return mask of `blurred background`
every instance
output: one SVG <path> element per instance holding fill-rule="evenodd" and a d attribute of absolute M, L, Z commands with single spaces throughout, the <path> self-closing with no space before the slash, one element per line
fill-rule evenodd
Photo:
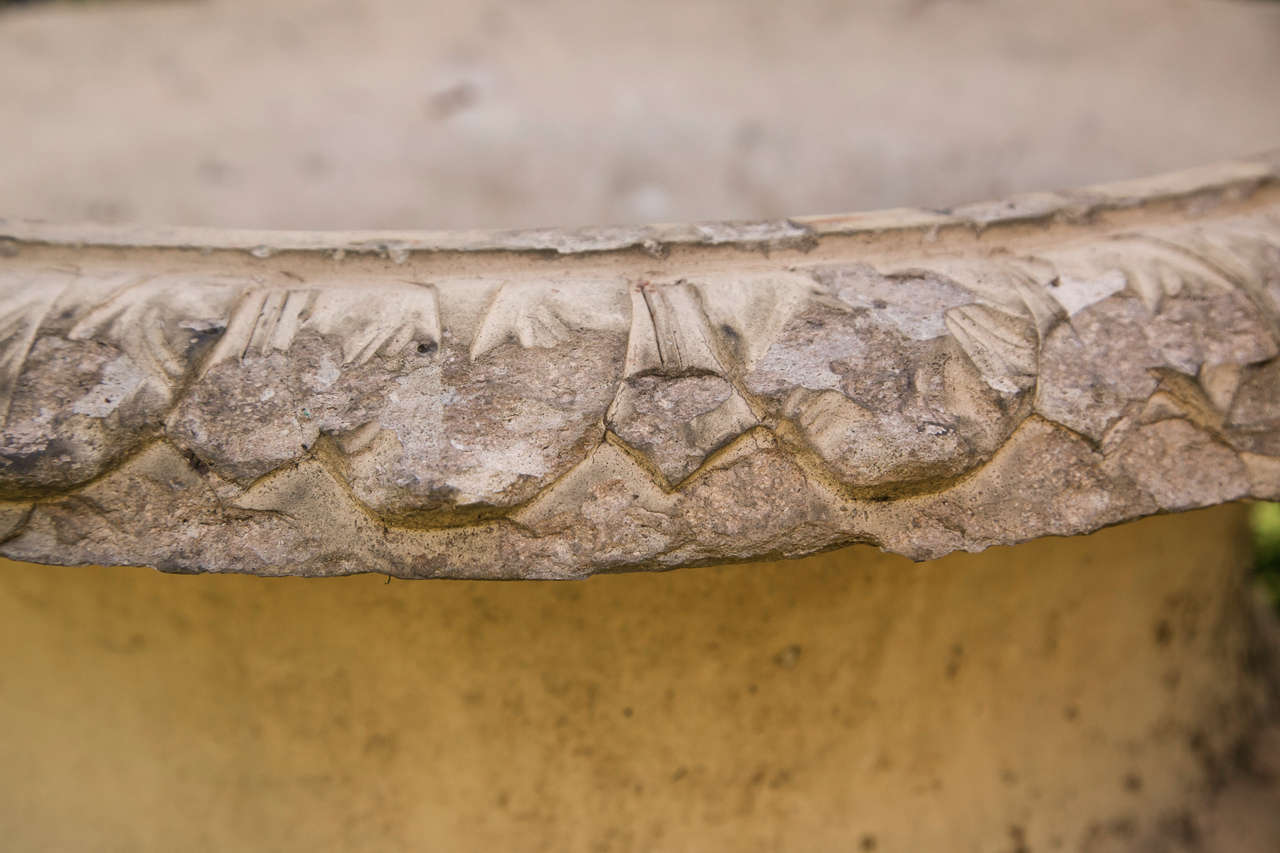
<path fill-rule="evenodd" d="M 266 228 L 495 228 L 790 216 L 905 205 L 939 207 L 1004 195 L 1130 177 L 1248 153 L 1280 145 L 1280 3 L 1242 0 L 1076 0 L 1066 4 L 1010 0 L 649 0 L 644 3 L 571 0 L 151 0 L 55 0 L 0 9 L 0 216 Z"/>

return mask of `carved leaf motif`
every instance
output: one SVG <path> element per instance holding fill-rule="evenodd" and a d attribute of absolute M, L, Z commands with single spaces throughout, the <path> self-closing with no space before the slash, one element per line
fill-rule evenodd
<path fill-rule="evenodd" d="M 1273 339 L 1280 345 L 1280 267 L 1280 242 L 1275 233 L 1280 227 L 1280 218 L 1272 217 L 1273 230 L 1269 231 L 1258 228 L 1257 223 L 1220 229 L 1198 229 L 1195 235 L 1186 242 L 1186 250 L 1193 252 L 1202 265 L 1218 271 L 1236 288 L 1244 292 L 1259 311 L 1270 329 Z"/>
<path fill-rule="evenodd" d="M 645 282 L 631 288 L 632 322 L 624 373 L 626 377 L 648 374 L 676 376 L 692 373 L 723 374 L 724 370 L 715 352 L 706 316 L 693 288 L 686 283 L 658 284 Z"/>
<path fill-rule="evenodd" d="M 225 332 L 204 366 L 204 372 L 223 361 L 288 350 L 299 333 L 306 330 L 340 340 L 344 364 L 363 364 L 377 354 L 399 355 L 413 342 L 420 346 L 438 346 L 441 337 L 440 322 L 435 289 L 431 286 L 408 284 L 382 284 L 374 292 L 355 286 L 338 289 L 266 289 L 244 293 L 233 308 Z"/>
<path fill-rule="evenodd" d="M 1042 342 L 1054 328 L 1068 316 L 1066 312 L 1059 302 L 1053 299 L 1048 290 L 1043 284 L 1028 276 L 1024 278 L 1018 278 L 1014 284 L 1015 291 L 1022 302 L 1026 310 L 1033 318 L 1039 338 Z"/>
<path fill-rule="evenodd" d="M 312 236 L 247 277 L 239 251 L 180 243 L 83 249 L 64 239 L 6 256 L 0 266 L 0 394 L 11 398 L 0 540 L 17 518 L 24 530 L 2 544 L 5 553 L 47 559 L 151 560 L 173 568 L 322 573 L 378 568 L 408 574 L 532 576 L 810 551 L 852 541 L 872 541 L 919 558 L 1052 532 L 1080 532 L 1159 510 L 1251 495 L 1274 498 L 1280 481 L 1280 219 L 1274 163 L 1261 173 L 1147 203 L 1128 190 L 1099 208 L 1086 195 L 991 206 L 981 233 L 952 217 L 889 214 L 845 223 L 816 221 L 810 239 L 761 255 L 711 245 L 719 236 L 687 226 L 641 257 L 633 231 L 604 243 L 549 232 L 536 239 L 564 253 L 544 264 L 512 259 L 509 238 L 448 237 L 461 256 L 439 266 L 422 255 L 411 265 L 345 263 L 343 270 L 379 269 L 367 281 L 335 280 L 339 267 Z M 107 407 L 153 382 L 180 401 L 141 395 L 115 417 Z M 408 268 L 452 270 L 429 287 L 394 280 Z M 441 358 L 397 358 L 414 346 L 445 346 Z M 45 269 L 49 256 L 79 266 L 72 274 Z M 201 352 L 209 374 L 187 382 Z M 662 282 L 628 284 L 662 269 Z"/>
<path fill-rule="evenodd" d="M 815 277 L 839 303 L 869 313 L 879 325 L 892 328 L 908 339 L 920 341 L 931 340 L 948 334 L 942 317 L 947 309 L 965 305 L 974 301 L 973 293 L 946 277 L 929 270 L 912 267 L 897 268 L 885 275 L 866 264 L 859 263 L 821 268 L 815 271 Z"/>
<path fill-rule="evenodd" d="M 622 330 L 626 328 L 625 304 L 617 298 L 616 289 L 605 282 L 577 282 L 566 284 L 539 281 L 535 282 L 510 282 L 502 285 L 483 317 L 470 348 L 472 361 L 511 339 L 524 348 L 551 348 L 571 339 L 575 332 L 583 330 Z"/>
<path fill-rule="evenodd" d="M 1065 283 L 1083 283 L 1073 296 L 1054 291 L 1073 314 L 1127 287 L 1139 297 L 1150 314 L 1159 313 L 1166 299 L 1183 295 L 1184 284 L 1202 290 L 1216 288 L 1229 291 L 1234 287 L 1228 277 L 1179 246 L 1167 245 L 1146 236 L 1120 238 L 1096 245 L 1051 253 L 1045 256 L 1057 268 Z M 1085 283 L 1108 282 L 1107 288 L 1096 288 L 1094 293 L 1086 292 Z"/>
<path fill-rule="evenodd" d="M 947 259 L 931 264 L 927 270 L 917 271 L 906 268 L 890 273 L 896 277 L 913 276 L 930 278 L 947 283 L 970 295 L 970 301 L 992 307 L 1004 313 L 1016 316 L 1025 315 L 1032 320 L 1038 337 L 1042 340 L 1068 316 L 1062 304 L 1054 298 L 1047 285 L 1057 277 L 1053 265 L 1041 259 L 1028 257 L 984 257 Z"/>
<path fill-rule="evenodd" d="M 947 327 L 991 387 L 1003 392 L 1016 392 L 1028 389 L 1035 383 L 1037 363 L 1037 337 L 1034 325 L 1027 319 L 988 306 L 975 304 L 946 311 L 945 320 Z"/>
<path fill-rule="evenodd" d="M 153 388 L 166 398 L 172 393 L 172 387 L 189 370 L 186 354 L 194 333 L 219 332 L 234 295 L 245 283 L 243 279 L 221 278 L 193 281 L 181 276 L 168 275 L 125 284 L 82 316 L 67 334 L 68 339 L 76 341 L 101 340 L 119 349 L 151 376 Z M 85 285 L 78 282 L 74 290 L 81 290 Z"/>
<path fill-rule="evenodd" d="M 658 285 L 645 282 L 631 288 L 633 315 L 623 382 L 607 416 L 608 426 L 636 452 L 643 454 L 669 484 L 679 483 L 698 469 L 715 449 L 758 423 L 750 408 L 726 378 L 699 291 L 686 282 Z M 759 306 L 738 305 L 747 310 L 736 316 L 722 310 L 721 322 L 731 328 L 754 329 L 757 344 L 776 334 L 782 323 L 759 313 Z M 731 299 L 742 294 L 743 282 L 712 281 L 704 285 L 706 292 Z M 725 333 L 726 344 L 751 346 L 736 333 Z"/>
<path fill-rule="evenodd" d="M 914 266 L 891 267 L 885 270 L 885 274 L 899 277 L 913 274 L 926 275 L 951 283 L 971 295 L 969 302 L 985 304 L 1011 314 L 1022 314 L 1028 309 L 1020 292 L 1020 285 L 1052 279 L 1052 272 L 1047 265 L 1037 264 L 1033 259 L 1002 257 L 961 257 L 932 259 L 923 271 Z"/>
<path fill-rule="evenodd" d="M 743 371 L 748 373 L 764 355 L 794 314 L 803 309 L 815 290 L 814 281 L 808 276 L 789 273 L 775 273 L 766 275 L 707 276 L 692 283 L 699 293 L 711 327 L 717 330 L 735 354 Z"/>
<path fill-rule="evenodd" d="M 847 435 L 866 431 L 867 426 L 875 421 L 874 414 L 837 391 L 829 390 L 819 392 L 797 393 L 788 402 L 787 413 L 796 420 L 809 442 L 824 458 L 831 459 L 839 456 L 841 440 Z"/>
<path fill-rule="evenodd" d="M 1044 257 L 1057 268 L 1062 276 L 1095 281 L 1106 275 L 1118 275 L 1152 315 L 1160 313 L 1168 299 L 1185 296 L 1200 297 L 1225 292 L 1242 292 L 1251 300 L 1275 330 L 1280 330 L 1277 307 L 1260 283 L 1265 282 L 1280 252 L 1263 234 L 1229 228 L 1190 230 L 1184 228 L 1176 231 L 1166 229 L 1138 235 L 1124 235 L 1108 241 L 1047 253 Z"/>
<path fill-rule="evenodd" d="M 9 410 L 24 364 L 33 344 L 41 323 L 53 303 L 65 288 L 70 278 L 64 274 L 52 273 L 37 273 L 12 283 L 6 283 L 5 291 L 0 303 L 0 427 L 6 423 Z"/>

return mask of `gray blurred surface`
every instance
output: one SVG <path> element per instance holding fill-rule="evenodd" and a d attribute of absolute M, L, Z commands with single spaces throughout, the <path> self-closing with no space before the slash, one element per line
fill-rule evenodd
<path fill-rule="evenodd" d="M 388 0 L 377 2 L 208 0 L 204 2 L 41 5 L 0 11 L 0 217 L 284 228 L 419 228 L 512 227 L 795 215 L 903 205 L 941 206 L 1017 192 L 1134 176 L 1274 147 L 1280 139 L 1280 3 L 1159 0 L 1054 4 L 1015 2 L 756 2 L 431 2 Z"/>

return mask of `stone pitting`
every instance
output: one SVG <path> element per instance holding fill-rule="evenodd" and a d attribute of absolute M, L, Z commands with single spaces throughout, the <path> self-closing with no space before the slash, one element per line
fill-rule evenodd
<path fill-rule="evenodd" d="M 147 564 L 166 570 L 318 575 L 373 571 L 404 577 L 552 578 L 804 553 L 864 541 L 918 560 L 1244 498 L 1280 499 L 1280 164 L 1264 157 L 1155 179 L 936 214 L 917 211 L 738 224 L 508 234 L 346 235 L 108 231 L 4 222 L 0 269 L 0 555 L 49 563 Z"/>

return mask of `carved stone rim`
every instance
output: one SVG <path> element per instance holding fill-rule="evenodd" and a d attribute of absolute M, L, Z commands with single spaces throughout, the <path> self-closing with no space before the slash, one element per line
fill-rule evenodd
<path fill-rule="evenodd" d="M 1279 149 L 1256 157 L 1225 161 L 1150 177 L 1092 185 L 1076 189 L 1027 193 L 940 210 L 897 208 L 845 214 L 796 216 L 777 220 L 740 221 L 504 230 L 320 231 L 231 229 L 195 227 L 119 226 L 0 218 L 0 239 L 18 245 L 82 248 L 149 248 L 200 251 L 246 251 L 264 258 L 281 252 L 368 254 L 406 262 L 412 254 L 497 252 L 542 253 L 567 256 L 637 251 L 662 257 L 675 248 L 725 247 L 754 252 L 783 248 L 806 250 L 824 238 L 866 238 L 906 231 L 979 233 L 1006 225 L 1081 224 L 1102 213 L 1180 203 L 1197 198 L 1239 200 L 1280 183 L 1280 153 Z"/>
<path fill-rule="evenodd" d="M 0 554 L 40 562 L 144 563 L 169 570 L 321 575 L 376 571 L 407 577 L 555 578 L 809 553 L 860 541 L 921 559 L 1249 497 L 1280 498 L 1280 155 L 1272 154 L 1153 178 L 930 211 L 910 209 L 765 222 L 494 232 L 281 232 L 121 228 L 0 221 Z"/>

